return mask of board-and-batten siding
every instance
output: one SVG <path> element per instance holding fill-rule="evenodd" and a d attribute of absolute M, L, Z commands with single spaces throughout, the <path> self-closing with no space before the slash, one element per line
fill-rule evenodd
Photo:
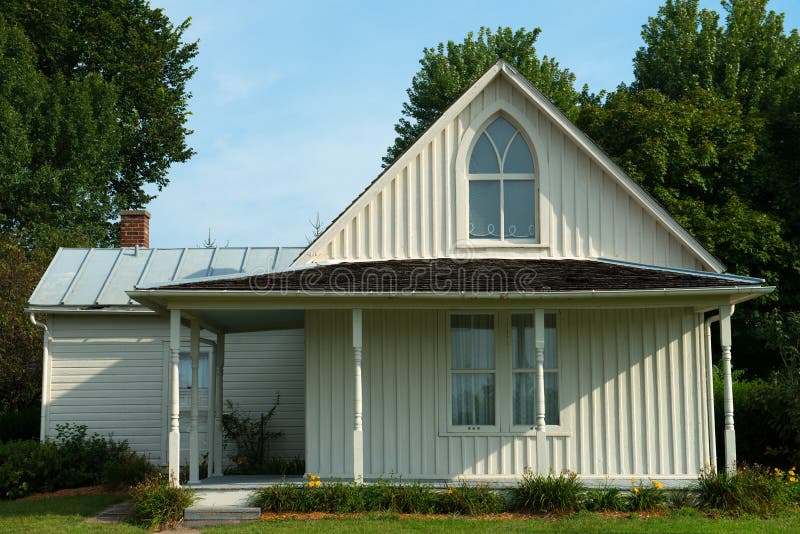
<path fill-rule="evenodd" d="M 382 177 L 366 192 L 359 209 L 349 213 L 338 231 L 326 240 L 313 245 L 300 261 L 424 258 L 491 255 L 509 257 L 600 257 L 679 268 L 704 269 L 702 262 L 631 196 L 585 152 L 575 144 L 533 103 L 501 76 L 488 85 L 461 114 L 439 131 L 408 164 L 391 175 Z M 456 155 L 466 128 L 488 106 L 500 99 L 519 109 L 537 129 L 546 146 L 532 146 L 540 161 L 546 159 L 548 171 L 540 176 L 540 230 L 546 234 L 547 248 L 503 249 L 484 251 L 456 247 L 456 181 L 465 179 L 456 175 Z"/>
<path fill-rule="evenodd" d="M 63 423 L 86 424 L 90 431 L 128 441 L 132 449 L 148 456 L 156 463 L 164 463 L 166 408 L 161 402 L 165 391 L 165 360 L 168 356 L 168 325 L 166 320 L 146 315 L 119 317 L 80 317 L 53 315 L 49 319 L 51 357 L 50 400 L 47 422 L 48 436 L 55 437 L 57 425 Z M 226 338 L 226 359 L 223 397 L 239 404 L 243 410 L 255 413 L 265 412 L 271 408 L 275 393 L 280 391 L 281 403 L 272 422 L 274 430 L 283 430 L 284 436 L 275 442 L 272 452 L 277 455 L 292 457 L 304 455 L 304 366 L 302 329 L 248 334 L 229 334 Z M 184 462 L 188 457 L 188 436 L 190 421 L 189 391 L 181 391 L 181 455 Z M 199 421 L 199 439 L 202 451 L 206 449 L 207 395 L 202 391 Z M 184 350 L 188 350 L 188 329 L 183 328 Z M 201 345 L 201 351 L 211 350 L 205 345 Z"/>
<path fill-rule="evenodd" d="M 558 332 L 561 432 L 547 436 L 547 470 L 571 470 L 585 476 L 695 476 L 708 461 L 705 367 L 702 351 L 702 318 L 688 309 L 587 311 L 567 310 L 558 312 Z M 363 382 L 364 414 L 364 467 L 367 478 L 395 474 L 407 477 L 434 478 L 462 476 L 514 476 L 536 468 L 536 436 L 512 435 L 448 435 L 446 431 L 446 383 L 443 375 L 446 363 L 447 312 L 426 310 L 402 311 L 364 310 Z M 346 311 L 308 311 L 306 325 L 306 386 L 308 394 L 307 431 L 307 470 L 327 476 L 352 476 L 353 368 L 350 314 Z"/>

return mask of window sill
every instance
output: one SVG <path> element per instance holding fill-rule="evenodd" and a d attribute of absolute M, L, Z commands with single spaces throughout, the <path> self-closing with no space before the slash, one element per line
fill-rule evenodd
<path fill-rule="evenodd" d="M 514 242 L 510 241 L 490 240 L 485 240 L 467 239 L 465 240 L 459 240 L 455 243 L 457 248 L 472 249 L 494 249 L 498 248 L 519 249 L 546 249 L 551 246 L 547 243 L 543 243 L 527 241 Z"/>
<path fill-rule="evenodd" d="M 488 430 L 468 431 L 455 430 L 437 433 L 439 437 L 530 437 L 535 437 L 537 433 L 535 430 L 505 431 L 494 431 L 487 429 Z M 560 437 L 570 437 L 574 434 L 570 429 L 560 426 L 548 426 L 545 431 L 545 436 Z"/>

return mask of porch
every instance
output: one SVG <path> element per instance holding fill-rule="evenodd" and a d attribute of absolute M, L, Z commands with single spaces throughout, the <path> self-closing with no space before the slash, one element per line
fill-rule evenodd
<path fill-rule="evenodd" d="M 365 481 L 397 473 L 407 480 L 434 481 L 464 479 L 509 484 L 527 472 L 575 471 L 587 481 L 637 477 L 691 481 L 705 465 L 716 465 L 708 322 L 719 319 L 725 379 L 725 467 L 736 464 L 730 372 L 731 339 L 730 320 L 735 304 L 767 291 L 751 279 L 595 261 L 538 260 L 495 263 L 433 260 L 429 262 L 389 262 L 375 264 L 387 272 L 373 272 L 368 264 L 327 266 L 257 277 L 211 280 L 132 291 L 131 296 L 150 307 L 170 313 L 171 384 L 174 391 L 181 323 L 190 325 L 194 386 L 201 329 L 216 334 L 211 410 L 209 472 L 215 477 L 222 475 L 221 413 L 225 334 L 276 328 L 293 314 L 302 316 L 306 338 L 306 470 L 325 477 Z M 458 365 L 450 344 L 459 342 L 452 330 L 468 316 L 482 317 L 491 333 L 490 351 L 468 365 Z M 169 411 L 169 467 L 174 481 L 179 459 L 179 415 L 172 405 Z M 485 405 L 473 398 L 477 392 L 452 385 L 475 370 L 492 383 Z M 189 441 L 190 485 L 199 483 L 194 387 Z M 523 367 L 512 364 L 512 328 L 526 328 Z M 523 416 L 512 410 L 512 380 L 522 375 Z M 557 318 L 559 332 L 547 349 L 545 316 Z M 466 414 L 455 415 L 455 407 L 470 397 Z M 576 278 L 564 277 L 564 266 L 574 270 Z M 344 290 L 336 277 L 346 275 Z"/>

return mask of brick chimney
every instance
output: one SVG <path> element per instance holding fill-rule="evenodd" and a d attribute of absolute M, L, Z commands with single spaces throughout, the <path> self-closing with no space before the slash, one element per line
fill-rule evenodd
<path fill-rule="evenodd" d="M 120 225 L 120 247 L 133 247 L 137 246 L 145 248 L 149 248 L 149 229 L 150 213 L 145 210 L 121 210 L 119 213 L 121 218 Z"/>

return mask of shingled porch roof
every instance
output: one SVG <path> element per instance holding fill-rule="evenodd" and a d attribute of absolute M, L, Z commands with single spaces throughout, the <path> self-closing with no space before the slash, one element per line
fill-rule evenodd
<path fill-rule="evenodd" d="M 462 293 L 612 291 L 728 288 L 739 287 L 761 287 L 763 279 L 656 267 L 605 260 L 553 259 L 412 259 L 322 264 L 280 272 L 182 282 L 147 288 L 159 290 L 244 292 L 248 291 L 271 292 L 398 293 Z"/>

